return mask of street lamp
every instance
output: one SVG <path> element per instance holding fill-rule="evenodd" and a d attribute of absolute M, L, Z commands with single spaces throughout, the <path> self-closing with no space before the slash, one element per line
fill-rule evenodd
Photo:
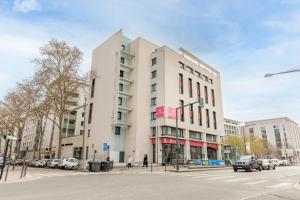
<path fill-rule="evenodd" d="M 300 72 L 300 69 L 293 69 L 295 70 L 290 70 L 274 73 L 268 73 L 263 76 L 267 78 L 274 76 L 275 75 L 277 75 L 284 74 L 296 72 Z"/>
<path fill-rule="evenodd" d="M 198 101 L 188 104 L 184 105 L 181 106 L 176 108 L 176 171 L 179 172 L 179 152 L 180 148 L 179 144 L 178 127 L 178 110 L 181 109 L 185 109 L 183 108 L 194 104 L 199 103 L 199 107 L 202 108 L 204 107 L 203 98 L 199 98 Z"/>

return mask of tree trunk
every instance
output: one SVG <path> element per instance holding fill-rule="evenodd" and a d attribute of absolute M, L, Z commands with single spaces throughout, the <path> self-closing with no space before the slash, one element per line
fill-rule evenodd
<path fill-rule="evenodd" d="M 60 116 L 59 123 L 59 136 L 58 151 L 58 156 L 59 160 L 61 157 L 61 152 L 62 138 L 62 134 L 63 120 L 63 116 Z"/>
<path fill-rule="evenodd" d="M 52 149 L 53 141 L 55 126 L 56 116 L 54 116 L 52 127 L 51 134 L 50 143 L 49 148 L 50 158 L 52 159 L 54 159 L 54 157 L 52 158 Z"/>

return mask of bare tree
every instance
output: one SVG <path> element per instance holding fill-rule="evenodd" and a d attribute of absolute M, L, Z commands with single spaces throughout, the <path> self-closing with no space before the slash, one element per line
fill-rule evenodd
<path fill-rule="evenodd" d="M 50 115 L 55 117 L 47 117 L 57 126 L 59 130 L 58 153 L 58 158 L 62 157 L 61 156 L 61 148 L 63 133 L 64 117 L 68 114 L 68 110 L 74 105 L 69 101 L 69 97 L 74 93 L 76 93 L 78 89 L 83 83 L 81 78 L 79 75 L 79 67 L 82 60 L 82 54 L 80 50 L 76 47 L 70 47 L 66 42 L 62 41 L 58 41 L 53 39 L 47 44 L 40 49 L 40 57 L 35 59 L 34 58 L 34 62 L 38 68 L 38 69 L 35 75 L 35 79 L 36 83 L 45 89 L 45 98 L 51 102 L 51 108 Z"/>

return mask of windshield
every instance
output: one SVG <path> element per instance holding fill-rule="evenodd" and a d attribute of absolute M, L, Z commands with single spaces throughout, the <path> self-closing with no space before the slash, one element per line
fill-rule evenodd
<path fill-rule="evenodd" d="M 250 161 L 251 160 L 251 156 L 243 156 L 239 159 L 242 161 Z"/>

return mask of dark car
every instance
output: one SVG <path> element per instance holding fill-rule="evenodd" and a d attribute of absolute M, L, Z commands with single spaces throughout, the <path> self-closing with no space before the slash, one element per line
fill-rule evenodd
<path fill-rule="evenodd" d="M 234 162 L 233 167 L 234 171 L 237 172 L 239 170 L 244 170 L 250 172 L 252 172 L 254 168 L 255 169 L 261 171 L 263 169 L 262 164 L 263 163 L 254 156 L 248 155 L 244 155 L 246 156 L 241 156 L 241 158 L 237 161 Z"/>

